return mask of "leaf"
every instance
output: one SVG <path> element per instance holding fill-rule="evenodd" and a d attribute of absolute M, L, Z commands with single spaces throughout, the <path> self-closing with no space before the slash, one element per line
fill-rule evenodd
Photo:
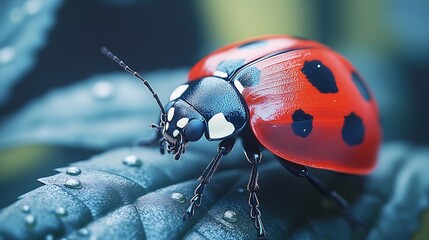
<path fill-rule="evenodd" d="M 56 11 L 62 3 L 62 0 L 31 0 L 27 1 L 3 1 L 0 11 L 0 74 L 1 78 L 0 85 L 0 107 L 9 96 L 10 89 L 20 80 L 35 63 L 37 51 L 45 45 L 47 34 L 54 24 L 55 16 Z"/>
<path fill-rule="evenodd" d="M 139 80 L 133 78 L 130 74 L 122 71 L 118 73 L 96 75 L 80 83 L 52 91 L 41 98 L 34 101 L 7 119 L 0 126 L 0 146 L 4 148 L 31 143 L 37 143 L 60 144 L 69 146 L 102 149 L 126 145 L 143 136 L 150 136 L 154 131 L 148 128 L 149 124 L 159 120 L 159 110 L 150 93 Z M 172 89 L 186 80 L 186 74 L 185 70 L 168 70 L 145 75 L 150 81 L 153 87 L 157 91 L 164 103 Z M 169 83 L 166 88 L 165 82 Z"/>
<path fill-rule="evenodd" d="M 221 167 L 206 188 L 202 205 L 197 208 L 196 215 L 190 221 L 182 221 L 182 216 L 197 184 L 196 178 L 201 173 L 208 161 L 208 155 L 189 151 L 181 161 L 173 161 L 170 156 L 161 156 L 156 149 L 141 148 L 137 149 L 120 148 L 74 164 L 82 173 L 75 175 L 67 174 L 67 168 L 58 169 L 59 173 L 53 176 L 40 179 L 45 185 L 22 196 L 20 200 L 0 212 L 0 236 L 6 239 L 51 238 L 65 237 L 69 239 L 89 237 L 100 239 L 251 239 L 256 238 L 256 230 L 250 217 L 245 188 L 250 170 L 248 165 L 237 149 L 221 163 Z M 351 209 L 371 226 L 368 232 L 347 221 L 333 202 L 322 196 L 304 180 L 291 175 L 268 154 L 261 166 L 259 196 L 262 214 L 268 235 L 272 239 L 409 239 L 420 227 L 420 216 L 427 207 L 429 183 L 426 173 L 428 164 L 429 149 L 414 148 L 404 143 L 390 143 L 383 146 L 378 166 L 374 173 L 365 177 L 347 175 L 317 170 L 312 171 L 350 201 Z M 138 157 L 142 162 L 133 166 L 124 164 L 123 159 L 130 154 Z M 69 188 L 64 185 L 70 179 L 80 180 L 81 188 Z M 233 211 L 236 215 L 236 222 L 224 217 L 225 211 Z"/>

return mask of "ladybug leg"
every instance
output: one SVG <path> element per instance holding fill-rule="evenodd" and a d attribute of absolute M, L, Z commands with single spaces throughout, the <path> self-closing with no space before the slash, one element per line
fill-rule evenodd
<path fill-rule="evenodd" d="M 259 201 L 256 192 L 259 188 L 258 181 L 258 167 L 262 159 L 262 154 L 259 152 L 256 153 L 245 151 L 246 159 L 252 164 L 252 168 L 251 173 L 247 187 L 247 189 L 249 192 L 249 198 L 248 202 L 251 209 L 250 214 L 251 218 L 255 219 L 255 225 L 259 230 L 258 235 L 258 239 L 266 239 L 266 233 L 261 218 L 261 213 L 259 209 Z"/>
<path fill-rule="evenodd" d="M 190 199 L 190 204 L 183 217 L 184 220 L 188 220 L 194 215 L 195 207 L 200 206 L 202 200 L 202 196 L 204 189 L 206 185 L 210 180 L 215 172 L 220 162 L 221 158 L 229 153 L 232 149 L 235 143 L 235 138 L 230 138 L 221 141 L 218 146 L 217 155 L 212 159 L 207 167 L 199 178 L 199 184 L 196 188 L 194 192 L 194 196 Z"/>
<path fill-rule="evenodd" d="M 349 205 L 346 199 L 342 197 L 339 193 L 330 188 L 324 183 L 316 176 L 309 172 L 305 166 L 294 163 L 281 159 L 280 163 L 287 169 L 295 175 L 299 177 L 304 177 L 317 189 L 323 194 L 333 199 L 339 206 L 348 219 L 352 222 L 366 229 L 368 228 L 366 224 L 360 217 L 355 214 L 350 210 Z"/>

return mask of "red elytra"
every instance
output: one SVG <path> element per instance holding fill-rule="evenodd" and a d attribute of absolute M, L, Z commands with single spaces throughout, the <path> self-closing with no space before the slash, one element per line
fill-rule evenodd
<path fill-rule="evenodd" d="M 197 80 L 207 76 L 215 75 L 219 65 L 227 61 L 235 60 L 240 61 L 240 65 L 232 68 L 228 74 L 232 82 L 243 72 L 252 67 L 256 67 L 260 72 L 258 83 L 252 86 L 245 87 L 241 93 L 244 98 L 248 108 L 251 128 L 256 137 L 265 148 L 285 160 L 315 168 L 320 168 L 344 173 L 359 174 L 369 173 L 374 167 L 381 140 L 381 130 L 377 105 L 374 98 L 360 78 L 358 83 L 353 79 L 353 75 L 360 77 L 355 68 L 344 58 L 326 46 L 313 41 L 284 36 L 269 36 L 239 42 L 220 48 L 199 61 L 190 71 L 188 77 L 189 81 Z M 319 62 L 333 74 L 337 91 L 322 92 L 310 82 L 303 68 L 306 63 L 317 63 Z M 298 109 L 312 117 L 311 122 L 311 128 L 303 129 L 312 132 L 303 138 L 294 133 L 293 126 L 293 115 Z M 363 126 L 357 133 L 345 128 L 347 117 L 353 115 L 360 120 L 349 120 Z M 346 141 L 344 134 L 349 132 L 353 135 L 359 135 L 360 139 Z"/>

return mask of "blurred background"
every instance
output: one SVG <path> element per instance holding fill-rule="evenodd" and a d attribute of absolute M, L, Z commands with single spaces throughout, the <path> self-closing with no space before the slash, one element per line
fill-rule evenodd
<path fill-rule="evenodd" d="M 245 38 L 269 34 L 285 34 L 313 39 L 328 45 L 349 59 L 367 80 L 379 103 L 384 129 L 384 141 L 403 140 L 425 146 L 429 141 L 427 99 L 429 59 L 429 1 L 423 0 L 402 1 L 398 0 L 325 1 L 309 0 L 232 1 L 222 0 L 197 1 L 109 0 L 75 1 L 53 0 L 3 0 L 0 6 L 0 209 L 14 202 L 18 196 L 41 185 L 34 179 L 53 174 L 52 170 L 115 147 L 128 145 L 137 138 L 152 135 L 147 125 L 157 119 L 156 106 L 149 93 L 141 84 L 99 53 L 100 46 L 107 46 L 149 80 L 164 100 L 175 86 L 186 80 L 187 70 L 202 57 L 221 46 Z"/>

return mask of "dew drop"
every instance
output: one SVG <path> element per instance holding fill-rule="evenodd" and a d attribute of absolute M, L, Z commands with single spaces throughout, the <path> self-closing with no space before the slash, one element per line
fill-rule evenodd
<path fill-rule="evenodd" d="M 78 234 L 81 236 L 88 236 L 89 234 L 89 230 L 85 228 L 81 228 L 83 229 L 78 230 Z"/>
<path fill-rule="evenodd" d="M 185 196 L 184 198 L 183 194 L 175 192 L 176 193 L 172 193 L 171 195 L 171 199 L 175 200 L 176 202 L 183 203 L 185 202 Z"/>
<path fill-rule="evenodd" d="M 237 188 L 236 191 L 236 192 L 241 194 L 246 192 L 246 190 L 245 189 L 240 187 L 241 188 Z"/>
<path fill-rule="evenodd" d="M 47 240 L 54 240 L 54 236 L 51 234 L 47 234 L 49 235 L 46 235 L 44 239 Z"/>
<path fill-rule="evenodd" d="M 76 189 L 80 189 L 82 187 L 81 182 L 77 179 L 73 178 L 71 178 L 67 180 L 64 185 L 69 188 Z"/>
<path fill-rule="evenodd" d="M 23 205 L 21 208 L 22 212 L 26 213 L 30 212 L 31 209 L 29 205 Z"/>
<path fill-rule="evenodd" d="M 29 214 L 30 215 L 26 215 L 24 219 L 26 225 L 29 226 L 34 226 L 36 223 L 36 219 L 33 215 Z"/>
<path fill-rule="evenodd" d="M 55 214 L 59 217 L 63 217 L 67 215 L 67 211 L 62 207 L 59 207 L 55 209 Z"/>
<path fill-rule="evenodd" d="M 134 167 L 138 167 L 142 165 L 142 162 L 137 156 L 133 155 L 129 155 L 125 157 L 122 161 L 122 163 L 128 166 Z"/>
<path fill-rule="evenodd" d="M 237 214 L 233 211 L 229 210 L 225 212 L 223 216 L 223 219 L 230 223 L 234 223 L 238 221 L 237 216 Z"/>
<path fill-rule="evenodd" d="M 29 0 L 24 4 L 24 8 L 29 15 L 33 15 L 38 13 L 42 8 L 43 2 L 40 0 Z"/>
<path fill-rule="evenodd" d="M 106 100 L 112 98 L 114 94 L 114 89 L 111 83 L 106 81 L 97 81 L 92 87 L 92 94 L 96 99 L 101 100 Z"/>
<path fill-rule="evenodd" d="M 79 168 L 75 167 L 69 167 L 66 172 L 68 175 L 78 175 L 82 172 L 81 171 Z"/>
<path fill-rule="evenodd" d="M 0 64 L 5 64 L 11 62 L 15 57 L 15 49 L 13 47 L 7 46 L 0 49 Z"/>

